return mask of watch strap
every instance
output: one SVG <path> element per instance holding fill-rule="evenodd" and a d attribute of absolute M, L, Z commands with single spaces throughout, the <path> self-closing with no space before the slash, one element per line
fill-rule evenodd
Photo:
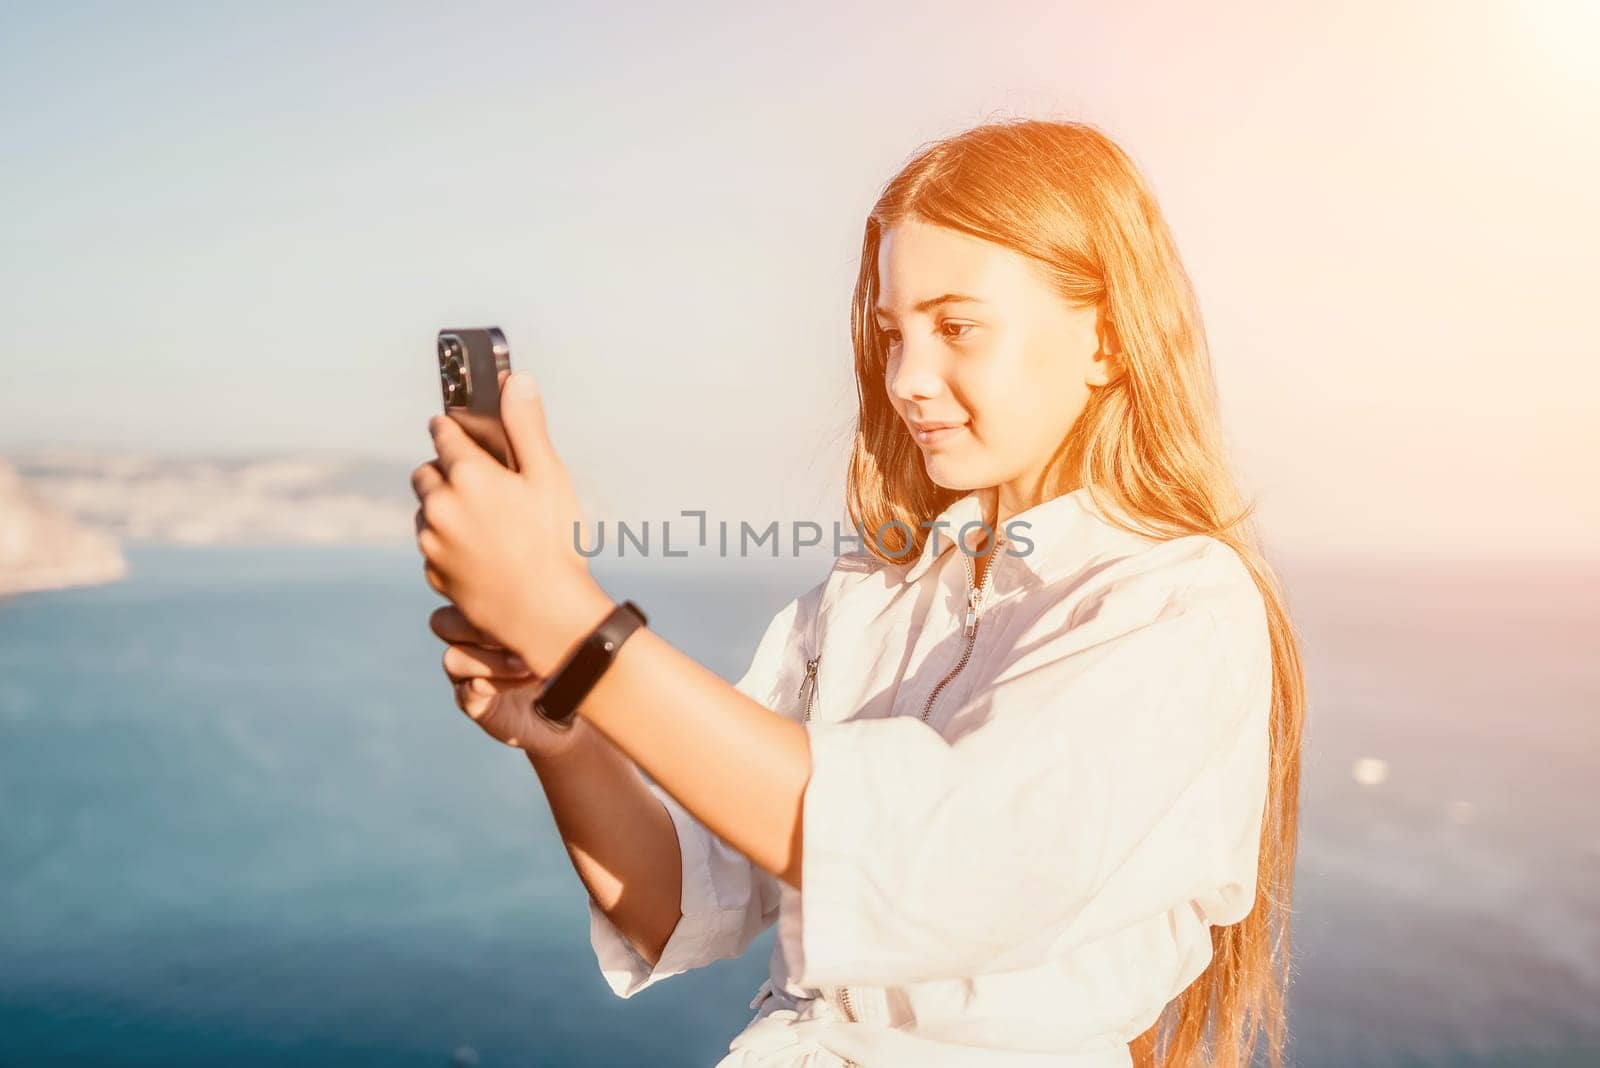
<path fill-rule="evenodd" d="M 616 605 L 606 618 L 591 631 L 551 676 L 534 700 L 534 710 L 553 725 L 562 728 L 570 727 L 577 708 L 611 664 L 622 645 L 632 633 L 647 624 L 647 617 L 631 600 Z"/>

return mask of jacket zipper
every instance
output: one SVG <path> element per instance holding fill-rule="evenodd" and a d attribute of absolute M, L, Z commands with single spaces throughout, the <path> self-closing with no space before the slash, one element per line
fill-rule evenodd
<path fill-rule="evenodd" d="M 820 662 L 820 654 L 806 660 L 806 672 L 801 684 L 798 696 L 804 700 L 804 721 L 810 721 L 816 685 L 816 675 L 818 666 Z"/>
<path fill-rule="evenodd" d="M 964 622 L 965 646 L 957 663 L 939 682 L 930 693 L 921 713 L 922 722 L 929 722 L 929 717 L 939 695 L 952 680 L 962 671 L 969 661 L 974 648 L 979 621 L 979 613 L 992 583 L 998 549 L 1004 544 L 1004 535 L 997 535 L 981 587 L 973 584 L 972 558 L 963 551 L 963 559 L 967 577 L 968 595 L 968 607 Z"/>
<path fill-rule="evenodd" d="M 804 700 L 804 721 L 810 721 L 816 689 L 816 677 L 821 653 L 806 660 L 806 671 L 797 696 Z M 857 1022 L 849 997 L 848 988 L 843 986 L 834 987 L 835 995 L 843 1009 L 846 1018 L 852 1022 Z M 853 1065 L 853 1061 L 846 1064 Z"/>

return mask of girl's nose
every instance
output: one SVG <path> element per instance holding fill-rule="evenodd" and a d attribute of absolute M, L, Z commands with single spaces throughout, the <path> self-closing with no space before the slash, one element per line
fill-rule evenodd
<path fill-rule="evenodd" d="M 915 401 L 940 395 L 944 390 L 942 374 L 936 354 L 931 352 L 917 353 L 912 346 L 903 344 L 897 359 L 891 362 L 888 388 L 892 396 L 903 401 Z"/>

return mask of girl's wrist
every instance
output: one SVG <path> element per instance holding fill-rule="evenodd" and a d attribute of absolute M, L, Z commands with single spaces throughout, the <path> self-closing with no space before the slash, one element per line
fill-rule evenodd
<path fill-rule="evenodd" d="M 547 678 L 559 668 L 568 656 L 613 610 L 615 604 L 593 580 L 585 584 L 580 593 L 568 600 L 570 607 L 559 620 L 538 628 L 543 633 L 520 641 L 514 650 L 537 675 Z"/>

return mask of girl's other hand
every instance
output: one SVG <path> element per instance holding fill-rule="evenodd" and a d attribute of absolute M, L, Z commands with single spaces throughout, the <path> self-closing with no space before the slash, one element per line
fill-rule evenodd
<path fill-rule="evenodd" d="M 533 701 L 545 682 L 512 652 L 470 623 L 456 606 L 451 603 L 435 610 L 430 617 L 430 630 L 449 644 L 443 658 L 443 667 L 454 688 L 456 704 L 490 736 L 507 745 L 525 750 L 533 757 L 555 756 L 571 747 L 587 729 L 582 717 L 574 717 L 570 729 L 556 729 L 533 709 Z"/>

